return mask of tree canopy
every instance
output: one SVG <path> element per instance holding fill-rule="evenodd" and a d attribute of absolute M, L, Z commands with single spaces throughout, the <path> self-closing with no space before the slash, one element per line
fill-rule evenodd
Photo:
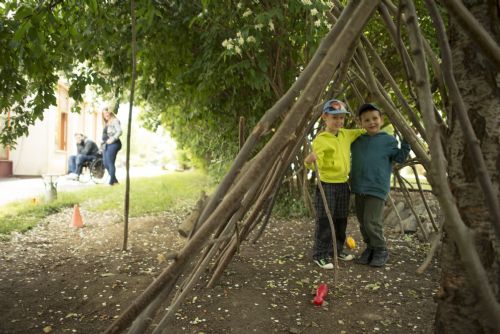
<path fill-rule="evenodd" d="M 152 129 L 164 125 L 183 148 L 188 148 L 203 166 L 222 171 L 236 154 L 238 147 L 238 122 L 240 117 L 245 117 L 247 129 L 251 129 L 268 109 L 285 93 L 308 63 L 322 38 L 336 21 L 330 12 L 333 3 L 329 1 L 294 0 L 285 2 L 251 1 L 203 1 L 199 2 L 171 1 L 137 1 L 138 80 L 137 86 L 139 102 L 147 112 L 142 116 L 145 125 Z M 17 137 L 27 134 L 28 126 L 42 117 L 47 107 L 56 103 L 53 90 L 59 76 L 65 76 L 70 84 L 70 96 L 79 101 L 88 85 L 113 99 L 124 100 L 130 78 L 130 13 L 124 1 L 6 1 L 0 8 L 2 23 L 0 27 L 1 59 L 1 113 L 12 111 L 10 127 L 2 130 L 0 142 L 4 144 L 14 144 Z M 396 49 L 386 46 L 391 44 L 380 20 L 374 20 L 366 35 L 379 41 L 376 46 L 388 63 L 396 67 L 397 58 L 391 57 Z M 354 97 L 354 92 L 348 86 L 345 97 Z"/>

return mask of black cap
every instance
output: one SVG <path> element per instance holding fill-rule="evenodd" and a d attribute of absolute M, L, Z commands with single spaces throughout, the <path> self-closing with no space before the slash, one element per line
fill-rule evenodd
<path fill-rule="evenodd" d="M 359 116 L 363 113 L 367 111 L 370 111 L 375 110 L 381 112 L 379 108 L 375 105 L 371 103 L 366 103 L 362 105 L 358 108 L 357 115 Z"/>

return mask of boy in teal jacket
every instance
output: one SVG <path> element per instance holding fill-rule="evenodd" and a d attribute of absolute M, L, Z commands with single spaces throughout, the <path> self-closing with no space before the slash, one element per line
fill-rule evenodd
<path fill-rule="evenodd" d="M 349 207 L 350 191 L 348 182 L 350 167 L 350 155 L 351 143 L 365 131 L 360 129 L 350 130 L 343 128 L 346 115 L 350 114 L 345 108 L 345 104 L 341 101 L 333 99 L 326 102 L 323 107 L 323 113 L 321 117 L 325 124 L 325 130 L 317 135 L 312 144 L 313 152 L 304 159 L 306 167 L 314 170 L 314 160 L 318 164 L 319 176 L 333 220 L 335 230 L 338 258 L 345 261 L 354 260 L 353 254 L 348 254 L 343 250 L 346 237 L 347 220 Z M 317 186 L 315 201 L 316 217 L 315 240 L 313 254 L 313 261 L 323 269 L 333 269 L 334 267 L 331 261 L 333 254 L 333 244 L 330 226 L 319 189 Z"/>
<path fill-rule="evenodd" d="M 352 166 L 350 178 L 351 182 L 351 190 L 355 195 L 355 201 L 356 215 L 360 225 L 360 229 L 366 248 L 356 262 L 362 264 L 378 267 L 385 265 L 389 257 L 383 232 L 383 214 L 384 204 L 390 189 L 390 180 L 392 169 L 392 162 L 403 163 L 410 152 L 410 145 L 403 140 L 399 149 L 396 138 L 380 130 L 383 124 L 382 112 L 375 106 L 371 104 L 363 104 L 358 111 L 360 126 L 365 129 L 366 133 L 359 137 L 351 146 L 352 158 Z"/>

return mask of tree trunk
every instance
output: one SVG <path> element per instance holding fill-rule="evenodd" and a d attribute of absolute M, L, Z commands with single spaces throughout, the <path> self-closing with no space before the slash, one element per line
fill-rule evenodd
<path fill-rule="evenodd" d="M 499 72 L 493 63 L 479 53 L 476 45 L 463 31 L 459 25 L 452 19 L 450 23 L 450 43 L 452 51 L 455 77 L 484 156 L 486 165 L 497 193 L 498 202 L 500 167 L 500 107 Z M 488 274 L 490 283 L 498 301 L 500 297 L 500 242 L 496 240 L 489 213 L 478 180 L 471 157 L 465 144 L 461 127 L 452 109 L 449 115 L 448 120 L 450 131 L 447 138 L 448 179 L 463 220 L 475 235 L 476 246 L 483 265 Z M 492 327 L 488 322 L 477 295 L 473 289 L 459 256 L 455 242 L 447 231 L 450 225 L 445 223 L 441 262 L 442 269 L 441 288 L 437 297 L 438 308 L 436 316 L 435 329 L 436 333 L 493 333 Z M 463 3 L 499 43 L 499 36 L 494 34 L 500 22 L 498 16 L 499 10 L 497 1 L 464 0 Z"/>

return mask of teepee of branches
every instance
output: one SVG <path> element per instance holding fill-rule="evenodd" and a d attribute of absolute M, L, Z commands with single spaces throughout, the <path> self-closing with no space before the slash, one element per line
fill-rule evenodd
<path fill-rule="evenodd" d="M 443 239 L 443 251 L 453 255 L 445 264 L 450 265 L 454 258 L 460 267 L 443 267 L 442 293 L 477 293 L 476 316 L 480 315 L 477 325 L 485 332 L 500 332 L 499 277 L 499 261 L 500 213 L 498 195 L 498 170 L 492 162 L 492 155 L 498 157 L 498 125 L 487 138 L 484 131 L 479 133 L 470 116 L 490 118 L 497 123 L 500 116 L 498 87 L 480 97 L 492 108 L 471 108 L 474 100 L 462 86 L 466 80 L 454 66 L 456 59 L 463 62 L 455 64 L 462 69 L 475 65 L 472 61 L 452 55 L 452 51 L 462 52 L 459 41 L 468 43 L 464 48 L 474 44 L 481 57 L 482 71 L 467 74 L 475 79 L 492 72 L 498 76 L 500 56 L 497 40 L 460 1 L 442 0 L 451 21 L 450 32 L 456 36 L 454 41 L 448 38 L 440 12 L 432 0 L 425 0 L 428 16 L 432 18 L 441 54 L 435 54 L 419 27 L 417 13 L 411 0 L 401 0 L 397 6 L 387 1 L 350 1 L 344 9 L 337 1 L 332 11 L 333 28 L 324 38 L 312 59 L 293 85 L 260 120 L 242 146 L 230 169 L 209 199 L 197 221 L 197 228 L 182 250 L 170 256 L 171 263 L 105 332 L 142 333 L 150 327 L 154 318 L 159 316 L 160 322 L 154 326 L 153 333 L 164 333 L 166 325 L 196 283 L 208 274 L 208 287 L 213 286 L 251 232 L 259 228 L 259 236 L 267 224 L 280 185 L 288 167 L 307 151 L 307 138 L 322 111 L 317 107 L 324 99 L 339 95 L 347 86 L 356 91 L 367 91 L 384 110 L 399 133 L 410 143 L 418 161 L 423 165 L 445 216 Z M 405 69 L 404 85 L 394 78 L 368 38 L 363 35 L 363 29 L 375 13 L 380 16 L 397 50 Z M 465 209 L 470 202 L 465 201 L 457 183 L 464 179 L 456 162 L 465 157 L 471 161 L 473 179 L 469 177 L 470 191 L 475 191 L 475 205 L 481 207 L 481 214 L 473 221 Z M 470 3 L 478 17 L 488 16 L 488 1 Z M 452 291 L 453 285 L 446 280 L 461 274 L 464 291 Z M 439 306 L 445 317 L 455 310 L 444 298 Z M 254 156 L 255 149 L 271 131 L 273 135 Z M 485 242 L 489 245 L 490 262 L 485 261 Z M 438 92 L 432 91 L 431 82 L 436 82 Z M 436 329 L 446 324 L 437 319 Z M 461 327 L 461 331 L 469 331 L 472 327 Z M 443 111 L 449 116 L 444 120 Z M 356 100 L 363 101 L 361 94 Z M 403 29 L 407 38 L 402 37 Z"/>

